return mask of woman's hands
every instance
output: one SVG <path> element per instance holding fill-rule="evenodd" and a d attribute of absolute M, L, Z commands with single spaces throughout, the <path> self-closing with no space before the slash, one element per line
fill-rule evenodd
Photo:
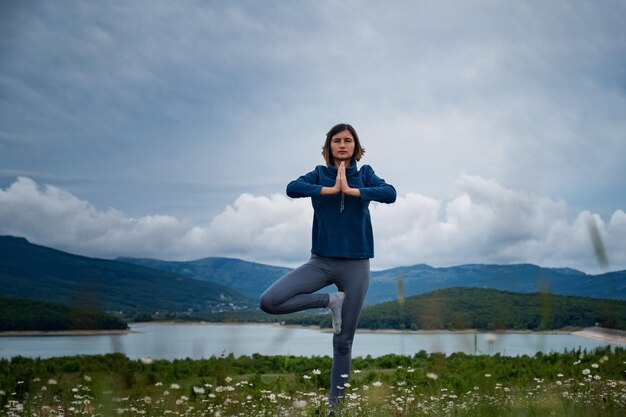
<path fill-rule="evenodd" d="M 332 187 L 322 187 L 319 195 L 327 195 L 336 194 L 342 191 L 344 194 L 356 197 L 360 197 L 360 190 L 357 188 L 351 188 L 348 183 L 346 176 L 346 171 L 345 162 L 343 161 L 339 164 L 335 185 Z"/>

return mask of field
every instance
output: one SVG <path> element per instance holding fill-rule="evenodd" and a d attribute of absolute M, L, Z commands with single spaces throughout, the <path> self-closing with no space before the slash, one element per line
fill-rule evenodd
<path fill-rule="evenodd" d="M 130 360 L 120 353 L 101 356 L 82 356 L 46 359 L 15 358 L 0 361 L 0 415 L 11 416 L 307 416 L 327 415 L 326 397 L 331 359 L 326 357 L 260 356 L 235 358 L 231 356 L 215 357 L 203 360 Z M 336 412 L 338 416 L 623 416 L 626 408 L 626 348 L 607 349 L 592 352 L 578 351 L 556 354 L 517 357 L 427 354 L 423 351 L 413 356 L 390 355 L 378 358 L 354 358 L 352 378 L 345 385 L 345 399 Z"/>

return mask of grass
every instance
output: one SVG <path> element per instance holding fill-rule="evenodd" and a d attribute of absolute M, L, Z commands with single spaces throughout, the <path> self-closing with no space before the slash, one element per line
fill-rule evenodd
<path fill-rule="evenodd" d="M 106 355 L 43 359 L 16 358 L 0 361 L 0 415 L 7 416 L 268 416 L 309 416 L 326 415 L 330 357 L 255 356 L 238 358 L 227 356 L 202 360 L 131 360 L 120 354 Z M 338 416 L 622 416 L 626 407 L 626 348 L 605 348 L 593 352 L 575 351 L 557 354 L 515 357 L 429 354 L 421 352 L 413 356 L 390 355 L 379 358 L 354 358 L 351 380 L 344 385 L 345 399 L 335 411 Z"/>

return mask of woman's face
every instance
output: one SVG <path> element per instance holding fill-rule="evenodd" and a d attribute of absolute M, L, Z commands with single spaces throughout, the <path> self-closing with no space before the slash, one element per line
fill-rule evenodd
<path fill-rule="evenodd" d="M 333 157 L 334 161 L 337 166 L 341 161 L 345 161 L 347 165 L 349 165 L 353 156 L 355 148 L 355 142 L 353 136 L 347 129 L 336 134 L 331 137 L 330 146 L 331 153 Z"/>

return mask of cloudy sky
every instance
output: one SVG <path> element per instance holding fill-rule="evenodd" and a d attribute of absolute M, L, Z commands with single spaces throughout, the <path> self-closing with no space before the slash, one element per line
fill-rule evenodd
<path fill-rule="evenodd" d="M 226 256 L 292 267 L 308 258 L 312 212 L 309 201 L 284 196 L 285 184 L 323 162 L 320 153 L 326 131 L 337 122 L 352 122 L 368 152 L 363 159 L 399 191 L 394 205 L 372 205 L 376 242 L 375 269 L 421 263 L 442 266 L 470 263 L 533 263 L 545 266 L 577 268 L 590 273 L 626 268 L 626 8 L 623 1 L 338 1 L 64 1 L 1 2 L 0 9 L 0 233 L 27 237 L 30 241 L 82 254 L 101 257 L 138 256 L 185 260 L 209 256 Z M 596 224 L 609 261 L 603 266 L 594 255 L 589 229 Z"/>

